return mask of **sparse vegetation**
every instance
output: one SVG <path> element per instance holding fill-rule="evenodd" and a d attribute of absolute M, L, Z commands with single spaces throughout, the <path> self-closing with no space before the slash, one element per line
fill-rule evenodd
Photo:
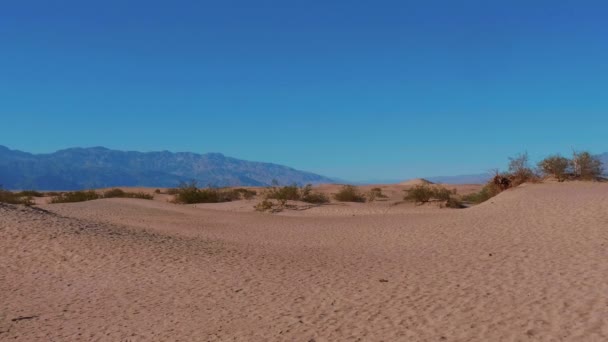
<path fill-rule="evenodd" d="M 168 190 L 167 188 L 166 194 L 171 195 L 177 195 L 180 191 L 180 189 L 178 188 L 169 188 Z"/>
<path fill-rule="evenodd" d="M 78 191 L 61 193 L 57 196 L 51 197 L 51 203 L 67 203 L 80 202 L 98 199 L 102 198 L 103 196 L 92 190 L 87 191 Z"/>
<path fill-rule="evenodd" d="M 495 196 L 502 191 L 497 185 L 492 182 L 488 182 L 479 192 L 461 196 L 462 201 L 477 204 L 484 202 L 489 199 Z"/>
<path fill-rule="evenodd" d="M 275 203 L 269 200 L 265 199 L 264 200 L 260 202 L 254 206 L 255 210 L 258 211 L 264 212 L 269 211 L 273 212 L 276 208 L 277 207 Z"/>
<path fill-rule="evenodd" d="M 295 184 L 293 185 L 285 186 L 281 187 L 277 186 L 274 186 L 267 188 L 264 195 L 265 199 L 288 200 L 296 201 L 300 200 L 301 196 L 299 187 Z"/>
<path fill-rule="evenodd" d="M 504 177 L 508 178 L 512 187 L 520 185 L 526 182 L 538 181 L 538 177 L 532 169 L 530 168 L 528 155 L 527 153 L 523 153 L 513 157 L 509 158 L 509 164 L 508 168 L 509 172 Z"/>
<path fill-rule="evenodd" d="M 242 188 L 233 189 L 227 188 L 197 188 L 197 182 L 193 181 L 189 183 L 182 183 L 179 188 L 176 189 L 174 202 L 183 204 L 206 203 L 215 203 L 228 202 L 241 199 L 249 199 L 256 195 L 255 191 Z"/>
<path fill-rule="evenodd" d="M 436 201 L 440 202 L 440 205 L 451 208 L 462 208 L 463 206 L 462 202 L 456 197 L 456 189 L 450 190 L 442 186 L 425 184 L 415 185 L 412 189 L 410 189 L 404 198 L 406 200 L 412 201 L 419 204 L 423 204 L 432 201 Z"/>
<path fill-rule="evenodd" d="M 275 185 L 267 189 L 264 194 L 265 199 L 269 200 L 272 199 L 282 201 L 301 201 L 314 204 L 321 204 L 329 202 L 329 198 L 325 194 L 314 192 L 311 183 L 303 187 L 298 187 L 296 184 L 292 185 L 280 187 Z"/>
<path fill-rule="evenodd" d="M 385 199 L 389 197 L 384 194 L 383 195 L 382 189 L 378 187 L 374 188 L 373 188 L 366 194 L 367 198 L 370 202 L 381 199 Z"/>
<path fill-rule="evenodd" d="M 33 205 L 32 196 L 24 195 L 24 192 L 16 193 L 6 190 L 5 190 L 0 187 L 0 202 L 5 203 L 12 204 Z"/>
<path fill-rule="evenodd" d="M 324 194 L 318 192 L 314 192 L 311 183 L 303 187 L 298 187 L 296 184 L 292 185 L 280 187 L 276 182 L 273 182 L 273 186 L 267 188 L 264 194 L 264 200 L 255 205 L 254 207 L 256 211 L 269 212 L 279 212 L 287 208 L 297 208 L 297 205 L 288 205 L 286 201 L 300 201 L 315 204 L 323 204 L 329 202 L 329 198 Z"/>
<path fill-rule="evenodd" d="M 563 182 L 568 177 L 568 173 L 571 163 L 568 159 L 559 155 L 553 155 L 544 159 L 538 163 L 538 168 L 544 175 L 548 176 L 552 176 L 556 178 L 559 182 Z"/>
<path fill-rule="evenodd" d="M 572 161 L 571 162 L 574 174 L 574 177 L 583 180 L 595 180 L 602 175 L 603 171 L 601 161 L 586 151 L 581 152 L 574 152 Z"/>
<path fill-rule="evenodd" d="M 16 194 L 17 196 L 24 197 L 44 197 L 45 195 L 46 194 L 37 191 L 31 190 L 25 190 L 17 193 Z"/>
<path fill-rule="evenodd" d="M 350 185 L 344 185 L 339 191 L 338 193 L 334 194 L 334 198 L 338 201 L 343 202 L 365 202 L 366 198 L 361 194 L 357 187 Z"/>
<path fill-rule="evenodd" d="M 135 198 L 151 200 L 155 197 L 151 194 L 147 194 L 142 192 L 126 192 L 120 189 L 116 188 L 114 189 L 108 190 L 104 192 L 103 197 L 106 198 Z"/>
<path fill-rule="evenodd" d="M 312 186 L 311 184 L 307 184 L 306 186 L 300 189 L 300 200 L 304 202 L 315 204 L 320 204 L 329 203 L 329 197 L 323 193 L 315 192 L 312 190 Z"/>

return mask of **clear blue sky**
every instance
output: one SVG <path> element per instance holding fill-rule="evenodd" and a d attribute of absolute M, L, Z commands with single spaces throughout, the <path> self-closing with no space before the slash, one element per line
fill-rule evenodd
<path fill-rule="evenodd" d="M 273 162 L 349 180 L 381 179 L 483 172 L 493 167 L 504 167 L 508 156 L 527 150 L 533 159 L 554 152 L 568 153 L 571 148 L 608 152 L 608 3 L 604 1 L 232 1 L 5 1 L 0 7 L 0 145 L 32 152 L 48 152 L 72 146 L 104 146 L 123 150 L 217 152 L 243 159 Z"/>

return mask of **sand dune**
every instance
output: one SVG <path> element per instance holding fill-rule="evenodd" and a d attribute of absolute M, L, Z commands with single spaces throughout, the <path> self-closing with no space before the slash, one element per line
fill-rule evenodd
<path fill-rule="evenodd" d="M 399 185 L 413 186 L 420 185 L 433 184 L 432 182 L 422 178 L 415 178 L 417 179 L 412 179 L 404 181 L 399 183 Z"/>
<path fill-rule="evenodd" d="M 167 202 L 130 199 L 108 199 L 72 204 L 41 205 L 42 210 L 0 204 L 0 340 L 45 341 L 604 341 L 608 340 L 608 184 L 580 183 L 527 185 L 509 190 L 481 205 L 465 210 L 440 209 L 435 206 L 386 203 L 358 204 L 336 204 L 273 215 L 244 210 L 253 203 L 243 201 L 217 205 L 175 205 Z M 397 200 L 401 188 L 394 188 Z"/>

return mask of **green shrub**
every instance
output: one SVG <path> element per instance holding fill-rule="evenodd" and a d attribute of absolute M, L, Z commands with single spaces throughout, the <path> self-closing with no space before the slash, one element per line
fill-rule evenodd
<path fill-rule="evenodd" d="M 51 198 L 51 203 L 65 203 L 80 202 L 98 199 L 103 197 L 94 191 L 90 190 L 89 191 L 85 191 L 65 192 Z"/>
<path fill-rule="evenodd" d="M 366 200 L 364 196 L 360 193 L 357 187 L 350 185 L 344 185 L 338 193 L 334 194 L 334 198 L 338 201 L 345 202 L 365 202 Z"/>
<path fill-rule="evenodd" d="M 499 186 L 494 183 L 490 181 L 478 192 L 462 196 L 461 200 L 469 203 L 478 204 L 484 202 L 500 193 L 502 191 Z"/>
<path fill-rule="evenodd" d="M 126 192 L 120 189 L 115 188 L 110 190 L 105 191 L 103 197 L 106 198 L 135 198 L 151 200 L 155 197 L 153 195 L 144 193 L 142 192 Z"/>
<path fill-rule="evenodd" d="M 330 201 L 328 196 L 322 193 L 312 191 L 312 186 L 311 184 L 307 184 L 306 186 L 300 189 L 300 199 L 301 201 L 313 204 L 320 204 L 329 203 Z"/>
<path fill-rule="evenodd" d="M 462 208 L 464 207 L 461 201 L 456 196 L 456 189 L 450 190 L 442 186 L 436 185 L 420 184 L 410 189 L 404 199 L 412 201 L 421 204 L 426 203 L 432 200 L 441 202 L 440 206 L 444 206 L 450 208 Z"/>
<path fill-rule="evenodd" d="M 433 198 L 435 194 L 435 190 L 431 186 L 424 184 L 420 184 L 422 185 L 417 185 L 410 189 L 409 189 L 407 194 L 403 199 L 408 200 L 418 203 L 425 203 L 429 202 Z"/>
<path fill-rule="evenodd" d="M 559 155 L 555 155 L 547 157 L 538 163 L 538 167 L 543 174 L 548 176 L 552 176 L 556 178 L 560 182 L 564 181 L 567 177 L 569 168 L 571 165 L 571 161 L 568 159 Z"/>
<path fill-rule="evenodd" d="M 314 192 L 310 183 L 303 187 L 299 187 L 295 184 L 293 185 L 280 187 L 276 186 L 272 186 L 266 190 L 264 195 L 265 199 L 273 199 L 281 201 L 301 201 L 309 203 L 318 204 L 329 203 L 329 198 L 325 194 Z"/>
<path fill-rule="evenodd" d="M 265 195 L 265 199 L 289 200 L 295 201 L 300 200 L 301 196 L 299 187 L 295 184 L 293 185 L 280 187 L 274 186 L 267 189 Z"/>
<path fill-rule="evenodd" d="M 227 202 L 241 199 L 241 197 L 252 196 L 252 191 L 244 189 L 236 189 L 232 190 L 227 188 L 204 188 L 202 189 L 198 188 L 195 181 L 188 183 L 182 183 L 177 190 L 174 201 L 176 203 L 186 204 L 203 203 L 216 203 Z"/>

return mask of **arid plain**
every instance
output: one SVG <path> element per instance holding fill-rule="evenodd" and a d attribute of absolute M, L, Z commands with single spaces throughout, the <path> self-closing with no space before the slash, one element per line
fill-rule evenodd
<path fill-rule="evenodd" d="M 169 195 L 156 195 L 153 201 L 137 199 L 103 199 L 79 203 L 47 204 L 42 198 L 35 207 L 0 204 L 0 340 L 42 341 L 608 341 L 608 183 L 568 182 L 545 184 L 526 184 L 509 190 L 481 204 L 465 209 L 446 209 L 433 204 L 400 203 L 408 184 L 381 186 L 388 199 L 369 203 L 332 203 L 319 206 L 304 206 L 274 214 L 254 212 L 255 199 L 215 204 L 180 205 L 167 202 Z M 458 186 L 461 193 L 479 190 L 479 186 Z M 337 187 L 328 185 L 315 188 L 330 194 Z"/>

